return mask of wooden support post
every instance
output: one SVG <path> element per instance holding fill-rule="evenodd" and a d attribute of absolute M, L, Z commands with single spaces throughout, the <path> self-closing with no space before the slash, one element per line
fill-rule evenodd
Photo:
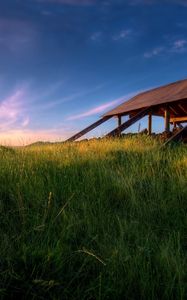
<path fill-rule="evenodd" d="M 151 135 L 152 133 L 152 114 L 153 113 L 149 112 L 148 117 L 148 135 Z"/>
<path fill-rule="evenodd" d="M 121 126 L 122 122 L 122 118 L 121 115 L 118 115 L 118 127 Z"/>
<path fill-rule="evenodd" d="M 165 132 L 168 133 L 170 132 L 170 113 L 167 107 L 165 110 Z"/>
<path fill-rule="evenodd" d="M 121 126 L 122 123 L 121 120 L 122 122 L 121 115 L 118 115 L 118 127 Z M 119 130 L 118 136 L 121 136 L 121 132 Z"/>

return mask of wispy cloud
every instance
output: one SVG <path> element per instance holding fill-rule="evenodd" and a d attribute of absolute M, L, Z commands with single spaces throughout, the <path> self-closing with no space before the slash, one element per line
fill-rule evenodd
<path fill-rule="evenodd" d="M 130 36 L 130 35 L 132 32 L 132 30 L 130 29 L 126 29 L 119 32 L 119 33 L 113 36 L 113 40 L 117 41 L 118 40 L 125 39 Z"/>
<path fill-rule="evenodd" d="M 8 130 L 12 128 L 19 127 L 26 127 L 28 124 L 28 116 L 24 114 L 23 104 L 24 98 L 26 93 L 24 88 L 18 88 L 14 93 L 5 99 L 3 99 L 0 103 L 0 131 L 3 131 Z"/>
<path fill-rule="evenodd" d="M 96 41 L 100 40 L 102 36 L 102 32 L 100 31 L 96 32 L 94 32 L 90 37 L 90 38 L 92 41 Z"/>
<path fill-rule="evenodd" d="M 98 106 L 87 111 L 80 114 L 73 115 L 67 118 L 67 120 L 75 120 L 84 118 L 90 116 L 96 115 L 103 112 L 107 109 L 119 103 L 121 99 L 121 98 L 104 104 L 102 104 Z"/>
<path fill-rule="evenodd" d="M 104 39 L 112 40 L 111 39 L 114 41 L 124 40 L 128 38 L 132 35 L 132 29 L 125 29 L 123 30 L 122 30 L 118 32 L 113 35 L 109 34 L 106 33 L 101 31 L 97 31 L 91 34 L 90 39 L 91 40 L 95 42 L 102 41 Z"/>
<path fill-rule="evenodd" d="M 25 117 L 22 123 L 23 128 L 24 127 L 27 127 L 28 126 L 30 122 L 30 118 L 29 117 Z"/>
<path fill-rule="evenodd" d="M 100 114 L 105 112 L 110 108 L 120 104 L 121 103 L 128 99 L 132 97 L 136 94 L 138 93 L 138 91 L 136 92 L 130 93 L 114 100 L 100 105 L 89 110 L 79 114 L 73 115 L 67 118 L 67 120 L 74 120 L 83 119 L 83 118 L 91 116 Z"/>
<path fill-rule="evenodd" d="M 145 58 L 150 58 L 154 56 L 157 56 L 161 54 L 165 51 L 165 47 L 157 47 L 148 52 L 145 52 L 144 55 Z"/>
<path fill-rule="evenodd" d="M 61 105 L 62 104 L 66 102 L 69 102 L 85 96 L 95 92 L 103 88 L 105 84 L 101 84 L 92 88 L 79 91 L 63 97 L 59 99 L 53 96 L 53 99 L 52 96 L 50 101 L 50 99 L 46 102 L 43 104 L 37 104 L 37 109 L 48 110 Z M 39 98 L 41 99 L 40 95 L 37 99 Z"/>
<path fill-rule="evenodd" d="M 144 55 L 145 58 L 152 58 L 152 57 L 161 55 L 171 53 L 183 53 L 187 51 L 187 40 L 183 39 L 178 39 L 173 42 L 169 43 L 169 45 L 161 47 L 157 47 L 148 52 L 145 52 Z"/>
<path fill-rule="evenodd" d="M 15 90 L 11 95 L 1 101 L 0 102 L 0 144 L 16 146 L 17 145 L 23 145 L 35 142 L 39 140 L 44 141 L 53 141 L 62 140 L 72 134 L 74 127 L 72 130 L 65 125 L 67 124 L 61 124 L 57 127 L 54 127 L 51 123 L 51 129 L 42 128 L 42 124 L 39 128 L 32 129 L 33 124 L 31 123 L 29 113 L 30 109 L 27 102 L 27 97 L 29 97 L 29 91 L 24 87 L 20 87 Z"/>
<path fill-rule="evenodd" d="M 0 144 L 13 145 L 19 145 L 28 144 L 39 140 L 46 141 L 53 141 L 64 140 L 74 132 L 76 128 L 70 124 L 62 123 L 54 124 L 54 121 L 51 121 L 51 128 L 47 129 L 41 118 L 40 121 L 39 126 L 33 123 L 33 119 L 37 119 L 36 115 L 41 111 L 47 113 L 51 114 L 51 109 L 65 102 L 71 101 L 82 96 L 92 93 L 102 88 L 104 84 L 99 85 L 90 89 L 77 92 L 57 100 L 55 99 L 56 90 L 59 94 L 59 89 L 63 82 L 60 81 L 48 87 L 48 89 L 39 93 L 33 93 L 29 83 L 15 89 L 9 96 L 4 99 L 0 100 Z M 42 98 L 43 104 L 40 102 Z M 52 96 L 54 100 L 50 99 Z"/>
<path fill-rule="evenodd" d="M 175 52 L 183 52 L 187 50 L 187 40 L 183 39 L 180 39 L 175 41 L 171 50 Z"/>

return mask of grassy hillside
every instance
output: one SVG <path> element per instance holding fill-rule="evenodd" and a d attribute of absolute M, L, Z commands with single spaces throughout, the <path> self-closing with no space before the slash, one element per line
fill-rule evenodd
<path fill-rule="evenodd" d="M 180 145 L 161 150 L 155 139 L 134 137 L 125 139 L 91 141 L 82 143 L 32 146 L 14 150 L 0 148 L 0 295 L 2 299 L 13 299 L 17 297 L 27 299 L 169 299 L 185 299 L 187 288 L 185 284 L 186 261 L 187 205 L 187 146 Z"/>

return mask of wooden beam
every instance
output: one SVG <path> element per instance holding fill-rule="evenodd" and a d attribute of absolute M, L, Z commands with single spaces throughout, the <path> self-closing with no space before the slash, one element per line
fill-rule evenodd
<path fill-rule="evenodd" d="M 181 105 L 183 104 L 178 104 L 179 108 L 186 114 L 187 114 L 187 110 Z"/>
<path fill-rule="evenodd" d="M 165 108 L 165 132 L 169 133 L 170 131 L 170 113 L 168 109 L 169 108 Z"/>
<path fill-rule="evenodd" d="M 149 112 L 148 117 L 148 135 L 151 135 L 152 133 L 152 112 Z"/>
<path fill-rule="evenodd" d="M 187 122 L 187 116 L 183 116 L 185 117 L 178 117 L 170 118 L 170 123 L 174 123 L 178 122 L 182 123 L 180 122 Z"/>
<path fill-rule="evenodd" d="M 151 107 L 147 107 L 149 108 L 146 108 L 140 111 L 134 116 L 130 118 L 130 119 L 123 123 L 118 127 L 113 130 L 106 135 L 106 137 L 110 137 L 119 136 L 120 133 L 129 127 L 142 118 L 151 111 Z"/>
<path fill-rule="evenodd" d="M 70 138 L 65 141 L 67 142 L 71 142 L 76 140 L 92 130 L 98 126 L 105 122 L 111 118 L 112 118 L 112 116 L 108 116 L 103 118 L 102 118 L 96 122 L 92 124 L 76 134 L 71 137 Z"/>
<path fill-rule="evenodd" d="M 184 127 L 170 138 L 164 143 L 164 146 L 170 143 L 171 142 L 176 142 L 181 141 L 187 138 L 187 126 Z"/>
<path fill-rule="evenodd" d="M 171 106 L 169 106 L 169 109 L 173 111 L 175 115 L 179 115 L 179 113 Z"/>

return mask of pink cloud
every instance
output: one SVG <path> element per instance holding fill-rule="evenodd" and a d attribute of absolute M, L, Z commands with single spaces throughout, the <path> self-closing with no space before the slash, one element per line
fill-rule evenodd
<path fill-rule="evenodd" d="M 24 127 L 27 127 L 28 126 L 30 122 L 30 118 L 29 117 L 25 117 L 22 123 L 23 128 Z"/>
<path fill-rule="evenodd" d="M 16 88 L 9 96 L 3 99 L 0 99 L 0 144 L 13 145 L 19 145 L 28 144 L 39 140 L 46 141 L 61 141 L 65 139 L 69 136 L 73 134 L 76 129 L 74 125 L 58 124 L 50 129 L 42 128 L 32 128 L 32 118 L 37 114 L 39 110 L 49 109 L 64 102 L 71 101 L 76 98 L 93 92 L 103 87 L 103 85 L 99 85 L 91 89 L 84 90 L 65 97 L 61 99 L 54 100 L 43 104 L 37 100 L 45 98 L 46 96 L 50 96 L 63 84 L 63 80 L 59 82 L 54 84 L 49 87 L 44 92 L 42 91 L 36 94 L 32 92 L 29 83 L 26 83 L 20 87 Z M 55 124 L 51 124 L 52 127 Z"/>
<path fill-rule="evenodd" d="M 17 146 L 29 144 L 38 141 L 61 141 L 72 135 L 75 129 L 62 123 L 57 126 L 50 129 L 42 128 L 31 128 L 32 124 L 30 121 L 30 115 L 32 108 L 32 102 L 30 98 L 32 97 L 28 88 L 28 84 L 27 84 L 14 90 L 9 96 L 4 99 L 0 100 L 0 144 L 13 146 Z M 57 84 L 49 88 L 47 92 L 53 92 L 53 89 L 56 90 Z M 33 113 L 38 112 L 38 108 L 37 105 Z M 27 100 L 30 99 L 30 101 Z M 53 124 L 50 125 L 53 126 Z"/>
<path fill-rule="evenodd" d="M 18 88 L 9 96 L 1 101 L 0 102 L 0 132 L 7 130 L 10 130 L 11 128 L 20 127 L 24 126 L 25 128 L 28 124 L 28 117 L 24 112 L 24 100 L 26 95 L 26 91 L 25 88 Z"/>
<path fill-rule="evenodd" d="M 23 91 L 18 89 L 15 93 L 10 96 L 2 101 L 0 104 L 0 121 L 5 120 L 9 120 L 13 122 L 16 120 L 20 110 L 21 103 L 21 99 L 23 95 Z"/>

